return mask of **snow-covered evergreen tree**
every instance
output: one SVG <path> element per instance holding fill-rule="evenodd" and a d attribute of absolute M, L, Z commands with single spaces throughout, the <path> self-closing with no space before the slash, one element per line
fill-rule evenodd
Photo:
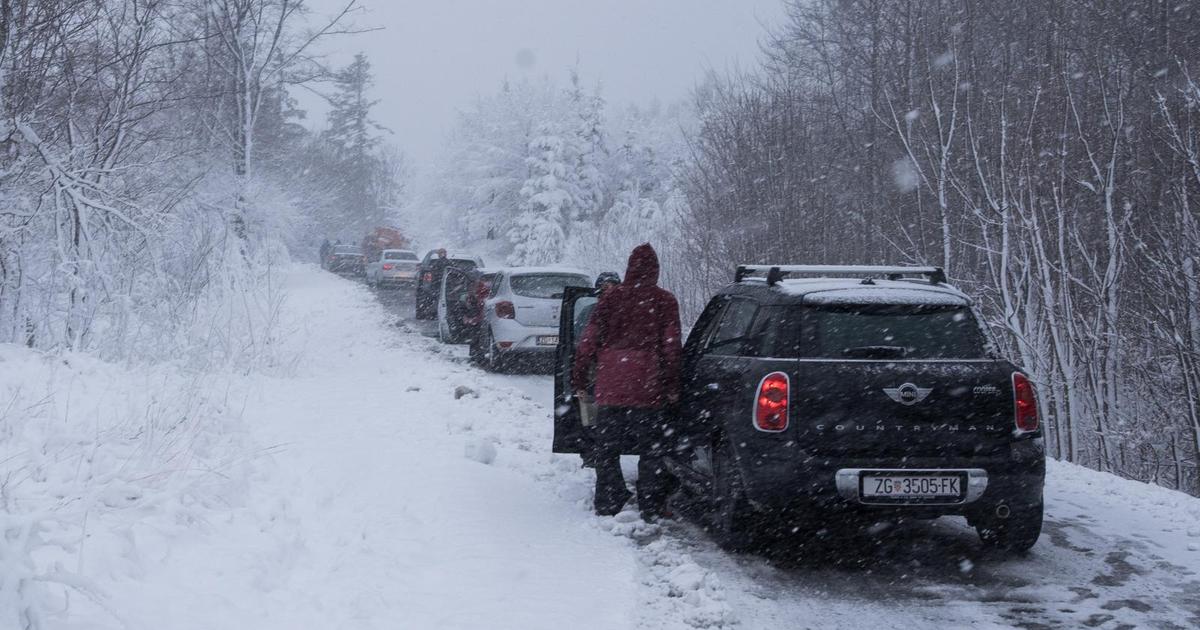
<path fill-rule="evenodd" d="M 565 159 L 566 142 L 547 125 L 529 145 L 530 155 L 526 159 L 529 175 L 520 192 L 522 198 L 521 211 L 508 235 L 514 247 L 508 263 L 515 265 L 545 265 L 561 261 L 566 240 L 568 220 L 578 211 L 575 202 L 577 194 L 572 182 L 573 168 Z"/>
<path fill-rule="evenodd" d="M 573 70 L 571 74 L 571 87 L 568 94 L 568 104 L 575 122 L 574 132 L 571 136 L 572 145 L 570 153 L 574 164 L 573 177 L 577 191 L 573 220 L 593 220 L 601 217 L 610 198 L 610 176 L 605 172 L 608 153 L 604 114 L 605 103 L 598 86 L 591 95 L 585 91 L 578 70 Z"/>
<path fill-rule="evenodd" d="M 337 177 L 333 180 L 344 222 L 363 232 L 373 226 L 385 223 L 386 191 L 381 190 L 381 181 L 388 178 L 387 167 L 378 151 L 380 141 L 378 133 L 384 129 L 371 118 L 371 110 L 378 101 L 369 99 L 368 94 L 373 82 L 370 64 L 365 55 L 358 53 L 348 66 L 337 73 L 334 80 L 336 91 L 330 98 L 332 108 L 328 115 L 329 128 L 322 138 L 332 149 Z"/>

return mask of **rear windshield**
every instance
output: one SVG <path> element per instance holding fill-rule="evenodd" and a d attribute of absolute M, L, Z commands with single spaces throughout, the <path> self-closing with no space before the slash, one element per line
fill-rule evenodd
<path fill-rule="evenodd" d="M 811 309 L 806 320 L 811 328 L 806 336 L 811 345 L 809 354 L 815 358 L 872 359 L 947 359 L 980 358 L 985 354 L 982 334 L 970 310 L 966 307 L 926 306 L 850 306 L 852 307 Z"/>
<path fill-rule="evenodd" d="M 361 255 L 362 253 L 361 249 L 354 247 L 339 246 L 334 249 L 333 253 L 340 255 Z"/>
<path fill-rule="evenodd" d="M 524 274 L 510 277 L 510 284 L 514 293 L 519 296 L 532 298 L 555 299 L 561 298 L 565 287 L 590 287 L 591 283 L 588 277 L 570 274 Z"/>
<path fill-rule="evenodd" d="M 389 260 L 416 261 L 417 257 L 413 252 L 384 252 L 384 259 Z"/>
<path fill-rule="evenodd" d="M 985 339 L 971 310 L 964 306 L 870 305 L 841 305 L 820 308 L 791 306 L 765 309 L 759 321 L 761 334 L 760 350 L 769 356 L 813 358 L 838 360 L 853 359 L 882 360 L 925 359 L 977 359 L 986 357 Z"/>

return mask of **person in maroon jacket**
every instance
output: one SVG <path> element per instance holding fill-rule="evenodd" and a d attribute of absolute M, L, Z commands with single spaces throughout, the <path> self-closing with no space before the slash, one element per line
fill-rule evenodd
<path fill-rule="evenodd" d="M 595 366 L 595 399 L 598 407 L 595 452 L 596 484 L 594 507 L 598 515 L 618 514 L 630 497 L 620 466 L 620 454 L 639 454 L 637 493 L 639 508 L 645 518 L 654 519 L 662 514 L 671 484 L 670 474 L 663 467 L 661 458 L 667 446 L 666 409 L 678 402 L 680 393 L 681 331 L 677 301 L 671 293 L 657 286 L 659 263 L 655 250 L 647 243 L 632 250 L 624 282 L 602 294 L 578 346 L 572 374 L 574 383 L 586 383 L 591 369 Z"/>

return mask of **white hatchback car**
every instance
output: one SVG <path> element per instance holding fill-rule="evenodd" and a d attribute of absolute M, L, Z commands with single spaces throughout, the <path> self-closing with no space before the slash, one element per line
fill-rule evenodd
<path fill-rule="evenodd" d="M 562 267 L 513 267 L 496 270 L 489 297 L 484 304 L 484 322 L 472 343 L 472 356 L 477 358 L 487 370 L 502 371 L 517 357 L 551 357 L 557 348 L 561 299 L 565 286 L 588 287 L 593 285 L 593 276 L 581 270 Z"/>

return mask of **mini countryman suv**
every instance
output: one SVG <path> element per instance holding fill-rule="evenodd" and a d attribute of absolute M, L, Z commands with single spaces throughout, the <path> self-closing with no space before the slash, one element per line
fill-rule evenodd
<path fill-rule="evenodd" d="M 887 519 L 965 516 L 985 544 L 1013 551 L 1029 550 L 1040 536 L 1043 515 L 1044 445 L 1033 383 L 1021 369 L 995 354 L 968 297 L 948 284 L 940 268 L 837 266 L 741 266 L 733 282 L 711 300 L 686 341 L 682 408 L 674 421 L 675 455 L 667 461 L 685 489 L 708 505 L 713 535 L 727 549 L 746 548 L 759 531 L 797 521 L 819 527 L 841 516 Z"/>

